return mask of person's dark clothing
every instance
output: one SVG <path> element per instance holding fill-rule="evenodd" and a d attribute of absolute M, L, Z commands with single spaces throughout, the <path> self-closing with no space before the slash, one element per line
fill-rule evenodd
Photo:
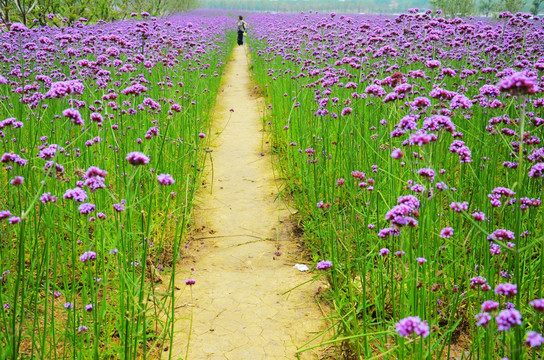
<path fill-rule="evenodd" d="M 238 45 L 243 45 L 243 41 L 244 33 L 246 29 L 246 25 L 244 21 L 238 21 L 237 26 L 238 32 L 238 36 L 237 41 Z"/>

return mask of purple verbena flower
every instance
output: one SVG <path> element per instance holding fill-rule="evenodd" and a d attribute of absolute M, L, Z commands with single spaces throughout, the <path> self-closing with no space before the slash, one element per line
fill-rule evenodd
<path fill-rule="evenodd" d="M 500 312 L 496 317 L 497 322 L 499 331 L 508 331 L 511 326 L 520 325 L 522 324 L 522 317 L 519 311 L 515 309 L 505 309 Z"/>
<path fill-rule="evenodd" d="M 320 270 L 324 270 L 332 267 L 332 262 L 328 260 L 326 260 L 318 262 L 316 268 Z"/>
<path fill-rule="evenodd" d="M 537 347 L 541 346 L 544 342 L 544 338 L 541 334 L 534 331 L 528 331 L 526 335 L 526 343 L 531 347 Z"/>
<path fill-rule="evenodd" d="M 82 203 L 78 208 L 79 212 L 84 215 L 89 214 L 95 211 L 96 207 L 94 204 L 88 203 Z"/>
<path fill-rule="evenodd" d="M 20 176 L 16 176 L 15 178 L 10 181 L 10 184 L 16 186 L 22 185 L 24 182 L 24 177 Z"/>
<path fill-rule="evenodd" d="M 48 192 L 42 194 L 39 199 L 43 204 L 51 202 L 55 203 L 58 199 L 56 196 L 52 195 L 50 195 L 52 194 Z"/>
<path fill-rule="evenodd" d="M 415 333 L 416 335 L 421 336 L 425 338 L 429 335 L 429 327 L 426 321 L 422 321 L 418 316 L 410 316 L 400 320 L 399 322 L 395 324 L 395 330 L 399 335 L 401 337 L 406 337 L 411 335 Z"/>
<path fill-rule="evenodd" d="M 175 181 L 171 175 L 169 174 L 161 174 L 157 176 L 157 181 L 158 181 L 160 185 L 164 185 L 164 186 L 168 185 L 172 185 Z"/>
<path fill-rule="evenodd" d="M 476 324 L 478 327 L 481 326 L 487 327 L 488 324 L 491 319 L 491 315 L 490 314 L 486 312 L 483 312 L 478 314 L 474 317 L 477 319 L 477 323 Z"/>
<path fill-rule="evenodd" d="M 68 189 L 63 196 L 64 199 L 72 199 L 77 202 L 83 202 L 87 200 L 88 196 L 85 190 L 82 189 L 78 187 L 77 187 L 73 189 Z"/>
<path fill-rule="evenodd" d="M 454 229 L 450 227 L 445 227 L 447 228 L 442 229 L 440 233 L 440 237 L 445 238 L 451 238 L 451 235 L 452 237 L 454 233 Z"/>
<path fill-rule="evenodd" d="M 421 265 L 427 262 L 427 259 L 426 259 L 422 257 L 417 257 L 416 260 L 417 261 L 419 265 Z"/>
<path fill-rule="evenodd" d="M 84 263 L 90 260 L 95 260 L 97 255 L 95 252 L 91 251 L 86 251 L 79 257 L 80 261 Z"/>
<path fill-rule="evenodd" d="M 499 303 L 495 301 L 491 300 L 486 300 L 488 301 L 484 301 L 481 306 L 481 310 L 484 312 L 490 312 L 499 308 Z"/>
<path fill-rule="evenodd" d="M 501 283 L 496 286 L 495 290 L 495 294 L 500 295 L 505 295 L 503 296 L 509 297 L 513 296 L 517 294 L 517 286 L 516 284 L 506 283 Z"/>
<path fill-rule="evenodd" d="M 62 112 L 63 116 L 69 119 L 76 125 L 84 125 L 84 121 L 81 115 L 77 109 L 68 108 L 70 109 L 66 109 Z"/>
<path fill-rule="evenodd" d="M 537 79 L 529 76 L 522 72 L 517 72 L 511 75 L 503 77 L 499 82 L 497 86 L 501 92 L 507 92 L 515 95 L 520 94 L 535 94 L 538 90 Z"/>
<path fill-rule="evenodd" d="M 536 311 L 540 312 L 544 312 L 544 299 L 536 299 L 530 302 L 529 301 L 530 306 L 534 308 Z"/>
<path fill-rule="evenodd" d="M 126 157 L 126 159 L 130 164 L 134 166 L 145 165 L 149 163 L 150 159 L 144 154 L 140 152 L 130 152 Z"/>

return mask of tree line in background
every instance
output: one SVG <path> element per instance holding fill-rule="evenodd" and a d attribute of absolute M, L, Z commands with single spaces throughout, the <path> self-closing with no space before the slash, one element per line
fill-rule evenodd
<path fill-rule="evenodd" d="M 432 9 L 441 9 L 446 17 L 467 16 L 491 16 L 503 11 L 508 11 L 515 13 L 519 11 L 530 12 L 536 16 L 543 8 L 544 0 L 386 0 L 270 0 L 201 0 L 200 5 L 204 8 L 215 8 L 231 10 L 287 12 L 297 12 L 311 10 L 321 12 L 358 13 L 387 14 L 396 14 L 404 12 L 409 8 Z"/>
<path fill-rule="evenodd" d="M 199 0 L 78 0 L 0 0 L 0 19 L 4 24 L 16 22 L 21 22 L 29 27 L 49 25 L 58 26 L 70 24 L 79 19 L 83 18 L 93 22 L 100 20 L 109 21 L 126 19 L 130 17 L 132 13 L 146 12 L 154 16 L 164 16 L 193 9 L 199 5 Z"/>
<path fill-rule="evenodd" d="M 542 9 L 543 0 L 478 0 L 430 0 L 429 4 L 432 9 L 441 9 L 447 17 L 463 17 L 477 15 L 489 16 L 500 12 L 507 11 L 512 13 L 523 12 L 529 12 L 534 15 L 538 15 Z"/>
<path fill-rule="evenodd" d="M 70 24 L 79 19 L 84 18 L 92 22 L 99 20 L 110 21 L 128 18 L 133 13 L 147 12 L 154 16 L 165 16 L 199 7 L 204 8 L 215 8 L 229 10 L 291 12 L 295 12 L 311 10 L 322 12 L 332 11 L 350 13 L 378 13 L 391 14 L 405 12 L 408 8 L 435 9 L 441 9 L 446 17 L 481 15 L 479 16 L 491 16 L 503 11 L 509 11 L 513 13 L 520 11 L 529 11 L 534 15 L 538 15 L 543 8 L 544 0 L 391 0 L 387 1 L 379 0 L 242 0 L 235 1 L 231 0 L 95 0 L 91 1 L 85 0 L 0 0 L 0 20 L 4 23 L 21 22 L 30 27 L 47 25 L 60 26 L 66 24 Z"/>

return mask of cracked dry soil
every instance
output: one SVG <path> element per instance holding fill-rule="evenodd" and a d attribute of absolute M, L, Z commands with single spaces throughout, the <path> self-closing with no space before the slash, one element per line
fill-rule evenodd
<path fill-rule="evenodd" d="M 311 275 L 293 269 L 297 247 L 289 237 L 286 221 L 289 212 L 276 202 L 277 188 L 268 151 L 262 157 L 262 103 L 252 92 L 253 86 L 248 67 L 248 54 L 245 46 L 236 46 L 227 66 L 217 99 L 213 127 L 213 185 L 211 170 L 197 198 L 195 214 L 196 228 L 207 228 L 207 233 L 202 234 L 203 244 L 194 263 L 179 265 L 182 271 L 194 265 L 195 271 L 191 276 L 197 281 L 189 291 L 184 283 L 185 278 L 180 273 L 177 282 L 178 292 L 176 316 L 176 333 L 173 345 L 173 359 L 195 360 L 214 359 L 245 360 L 276 359 L 296 359 L 296 350 L 323 329 L 322 316 L 314 299 L 317 284 L 300 286 L 287 294 L 282 293 L 310 279 Z M 317 359 L 318 355 L 309 351 L 302 353 L 301 359 Z M 191 311 L 193 320 L 188 352 L 186 357 Z M 277 244 L 281 246 L 281 256 L 274 256 Z M 207 169 L 212 169 L 208 159 Z"/>

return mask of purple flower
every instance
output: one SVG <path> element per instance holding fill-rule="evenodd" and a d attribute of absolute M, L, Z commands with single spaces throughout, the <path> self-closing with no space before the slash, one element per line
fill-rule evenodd
<path fill-rule="evenodd" d="M 341 116 L 345 116 L 351 114 L 352 112 L 352 108 L 348 107 L 344 107 L 346 108 L 343 108 L 341 112 Z"/>
<path fill-rule="evenodd" d="M 503 229 L 497 229 L 487 237 L 487 240 L 491 241 L 496 240 L 502 241 L 507 240 L 514 240 L 515 236 L 513 232 L 509 230 Z"/>
<path fill-rule="evenodd" d="M 499 308 L 499 303 L 495 301 L 491 300 L 486 300 L 488 301 L 484 301 L 481 306 L 481 310 L 484 312 L 490 312 Z"/>
<path fill-rule="evenodd" d="M 537 79 L 532 77 L 528 77 L 525 73 L 521 72 L 517 72 L 511 75 L 503 77 L 499 82 L 497 87 L 503 92 L 508 92 L 515 95 L 518 94 L 535 94 L 538 90 L 537 83 Z"/>
<path fill-rule="evenodd" d="M 498 244 L 492 243 L 490 246 L 490 252 L 492 256 L 499 255 L 501 252 L 500 246 Z"/>
<path fill-rule="evenodd" d="M 8 222 L 11 224 L 16 224 L 21 222 L 21 218 L 16 216 L 15 216 L 8 218 Z"/>
<path fill-rule="evenodd" d="M 541 334 L 534 331 L 529 331 L 528 333 L 527 331 L 526 342 L 527 344 L 532 347 L 536 347 L 541 346 L 544 342 L 544 338 Z"/>
<path fill-rule="evenodd" d="M 148 90 L 147 87 L 144 86 L 140 84 L 136 84 L 131 86 L 130 86 L 121 91 L 122 94 L 127 95 L 139 95 L 147 91 Z"/>
<path fill-rule="evenodd" d="M 418 257 L 417 256 L 416 261 L 421 265 L 427 262 L 427 259 L 426 259 L 422 257 Z"/>
<path fill-rule="evenodd" d="M 470 149 L 466 146 L 464 141 L 458 140 L 454 140 L 450 146 L 448 150 L 452 153 L 456 153 L 459 157 L 460 159 L 460 163 L 469 163 L 473 161 L 471 157 L 472 154 Z"/>
<path fill-rule="evenodd" d="M 481 326 L 487 327 L 488 324 L 491 319 L 491 315 L 486 312 L 483 312 L 478 314 L 474 317 L 477 319 L 477 324 L 476 324 L 478 327 Z"/>
<path fill-rule="evenodd" d="M 130 152 L 126 157 L 126 159 L 131 165 L 136 166 L 148 164 L 150 160 L 146 155 L 140 152 Z"/>
<path fill-rule="evenodd" d="M 474 212 L 472 215 L 473 218 L 477 221 L 484 221 L 486 218 L 484 213 L 482 212 Z"/>
<path fill-rule="evenodd" d="M 495 290 L 495 294 L 499 295 L 503 295 L 507 297 L 509 297 L 513 296 L 517 294 L 517 286 L 516 284 L 506 283 L 501 283 L 496 286 Z"/>
<path fill-rule="evenodd" d="M 28 161 L 20 157 L 19 155 L 11 153 L 4 153 L 0 158 L 0 163 L 8 163 L 13 162 L 19 165 L 20 166 L 26 166 L 26 165 Z"/>
<path fill-rule="evenodd" d="M 84 263 L 90 260 L 95 260 L 97 255 L 95 252 L 91 251 L 86 251 L 80 256 L 79 260 Z"/>
<path fill-rule="evenodd" d="M 82 325 L 78 327 L 78 333 L 85 332 L 89 329 L 84 325 Z"/>
<path fill-rule="evenodd" d="M 88 203 L 84 203 L 79 206 L 78 209 L 80 213 L 80 214 L 84 214 L 84 215 L 92 213 L 95 209 L 96 208 L 94 204 Z"/>
<path fill-rule="evenodd" d="M 380 97 L 381 97 L 387 94 L 386 93 L 384 89 L 381 86 L 377 85 L 369 85 L 364 91 L 364 92 L 373 96 Z"/>
<path fill-rule="evenodd" d="M 28 29 L 24 24 L 20 23 L 13 23 L 10 28 L 10 31 L 19 32 L 24 32 L 28 30 Z"/>
<path fill-rule="evenodd" d="M 112 204 L 112 208 L 113 207 L 115 211 L 120 212 L 124 211 L 125 210 L 124 206 L 124 202 L 123 201 L 120 203 Z"/>
<path fill-rule="evenodd" d="M 390 236 L 400 236 L 400 230 L 397 228 L 391 227 L 387 227 L 389 228 L 382 228 L 378 233 L 378 237 L 385 238 L 389 237 Z"/>
<path fill-rule="evenodd" d="M 531 177 L 544 177 L 544 163 L 540 162 L 542 163 L 538 163 L 531 167 L 531 168 L 528 173 L 528 176 Z"/>
<path fill-rule="evenodd" d="M 201 133 L 198 134 L 198 137 L 200 138 L 204 138 L 207 136 L 205 134 L 201 132 Z"/>
<path fill-rule="evenodd" d="M 522 324 L 522 317 L 519 311 L 515 309 L 504 309 L 497 315 L 496 319 L 498 326 L 498 330 L 503 331 L 507 331 L 511 326 L 520 325 Z"/>
<path fill-rule="evenodd" d="M 194 285 L 196 282 L 196 280 L 194 279 L 187 279 L 185 282 L 186 285 Z"/>
<path fill-rule="evenodd" d="M 48 192 L 41 195 L 39 199 L 42 203 L 56 202 L 58 199 L 57 197 Z"/>
<path fill-rule="evenodd" d="M 466 211 L 468 208 L 468 202 L 464 201 L 465 202 L 452 202 L 449 206 L 451 209 L 459 213 L 463 212 L 461 211 Z"/>
<path fill-rule="evenodd" d="M 9 211 L 7 210 L 4 210 L 0 211 L 0 220 L 8 218 L 13 214 Z"/>
<path fill-rule="evenodd" d="M 94 122 L 101 123 L 103 122 L 103 118 L 101 114 L 93 112 L 90 116 L 90 120 Z"/>
<path fill-rule="evenodd" d="M 64 308 L 70 310 L 68 309 L 73 309 L 74 305 L 74 304 L 70 302 L 67 302 L 63 304 Z"/>
<path fill-rule="evenodd" d="M 85 309 L 87 312 L 91 312 L 93 308 L 93 305 L 91 304 L 87 304 L 89 305 L 85 305 Z"/>
<path fill-rule="evenodd" d="M 395 324 L 395 330 L 399 335 L 401 337 L 406 337 L 411 335 L 414 333 L 419 336 L 426 337 L 429 335 L 429 327 L 426 321 L 422 321 L 418 316 L 410 316 L 400 320 L 399 322 Z"/>
<path fill-rule="evenodd" d="M 85 178 L 89 178 L 98 176 L 104 178 L 106 177 L 107 173 L 107 171 L 101 169 L 95 166 L 92 166 L 88 168 L 88 169 L 85 173 Z"/>
<path fill-rule="evenodd" d="M 80 80 L 71 80 L 69 81 L 59 82 L 55 82 L 51 84 L 51 89 L 44 95 L 48 98 L 60 98 L 69 95 L 81 95 L 85 89 L 85 87 Z"/>
<path fill-rule="evenodd" d="M 383 248 L 379 251 L 379 255 L 382 256 L 387 256 L 390 252 L 391 251 L 387 248 Z"/>
<path fill-rule="evenodd" d="M 322 270 L 327 269 L 332 267 L 332 262 L 328 260 L 323 260 L 325 261 L 319 261 L 316 267 L 317 269 Z"/>
<path fill-rule="evenodd" d="M 470 286 L 472 289 L 476 289 L 479 284 L 483 290 L 484 285 L 485 286 L 489 286 L 487 284 L 487 280 L 481 276 L 477 276 L 470 279 Z"/>
<path fill-rule="evenodd" d="M 416 97 L 413 101 L 409 103 L 412 109 L 412 110 L 416 111 L 421 108 L 425 108 L 431 105 L 431 103 L 429 99 L 425 97 Z"/>
<path fill-rule="evenodd" d="M 10 308 L 10 304 L 8 303 L 6 303 L 3 305 L 4 309 L 9 310 Z"/>
<path fill-rule="evenodd" d="M 480 88 L 479 90 L 481 95 L 489 96 L 495 98 L 500 94 L 500 91 L 498 87 L 491 85 L 485 85 L 481 87 Z"/>
<path fill-rule="evenodd" d="M 77 187 L 73 189 L 68 189 L 63 196 L 64 199 L 72 199 L 77 202 L 83 202 L 87 200 L 88 196 L 85 190 L 82 189 L 78 187 Z"/>
<path fill-rule="evenodd" d="M 84 122 L 78 110 L 69 108 L 71 109 L 66 109 L 62 112 L 63 116 L 69 119 L 76 125 L 84 125 Z"/>
<path fill-rule="evenodd" d="M 171 176 L 170 174 L 161 174 L 157 176 L 157 181 L 158 181 L 160 185 L 164 185 L 164 186 L 168 185 L 172 185 L 175 181 Z"/>
<path fill-rule="evenodd" d="M 101 188 L 105 188 L 106 187 L 104 178 L 100 176 L 94 176 L 85 180 L 84 185 L 89 187 L 91 191 L 92 192 L 93 192 Z"/>
<path fill-rule="evenodd" d="M 20 176 L 16 176 L 15 178 L 10 181 L 11 184 L 15 186 L 19 186 L 19 185 L 23 184 L 24 181 L 24 177 Z"/>
<path fill-rule="evenodd" d="M 544 299 L 536 299 L 530 302 L 529 301 L 530 306 L 534 308 L 536 311 L 540 312 L 544 312 Z"/>
<path fill-rule="evenodd" d="M 445 238 L 451 238 L 451 235 L 452 237 L 454 233 L 454 229 L 450 227 L 445 227 L 447 228 L 442 229 L 440 233 L 440 237 Z"/>
<path fill-rule="evenodd" d="M 429 68 L 434 68 L 439 67 L 441 66 L 441 62 L 437 60 L 429 60 L 424 64 Z"/>
<path fill-rule="evenodd" d="M 400 148 L 394 148 L 391 153 L 391 157 L 394 159 L 398 159 L 402 158 L 403 154 Z"/>

